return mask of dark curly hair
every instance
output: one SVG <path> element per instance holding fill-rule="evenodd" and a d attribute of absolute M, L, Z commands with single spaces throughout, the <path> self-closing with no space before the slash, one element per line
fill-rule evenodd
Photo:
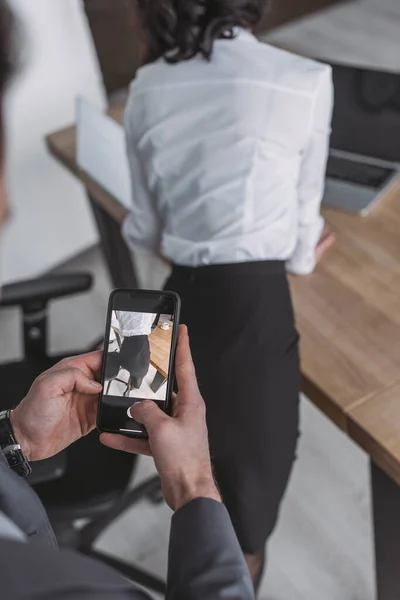
<path fill-rule="evenodd" d="M 190 59 L 197 55 L 203 56 L 207 60 L 211 59 L 214 41 L 219 38 L 234 38 L 234 27 L 241 27 L 252 30 L 261 20 L 270 4 L 270 0 L 136 0 L 142 25 L 145 29 L 147 48 L 146 62 L 151 62 L 163 56 L 169 63 L 176 63 Z"/>

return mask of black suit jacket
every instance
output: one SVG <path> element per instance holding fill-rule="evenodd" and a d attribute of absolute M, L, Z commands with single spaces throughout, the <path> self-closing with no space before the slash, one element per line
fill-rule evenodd
<path fill-rule="evenodd" d="M 105 566 L 73 552 L 59 550 L 54 535 L 43 507 L 33 490 L 12 472 L 0 457 L 0 512 L 7 516 L 25 535 L 26 543 L 11 539 L 2 532 L 0 519 L 0 597 L 5 600 L 44 600 L 61 598 L 65 600 L 148 600 L 149 596 Z M 188 504 L 174 515 L 171 529 L 167 600 L 253 600 L 254 596 L 250 576 L 227 512 L 223 505 L 208 499 L 199 499 Z"/>

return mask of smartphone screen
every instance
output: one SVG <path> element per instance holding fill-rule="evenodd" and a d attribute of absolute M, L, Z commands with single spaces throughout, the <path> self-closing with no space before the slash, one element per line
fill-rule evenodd
<path fill-rule="evenodd" d="M 145 429 L 130 418 L 128 411 L 137 401 L 152 400 L 165 412 L 170 411 L 174 381 L 174 365 L 179 323 L 180 301 L 177 295 L 167 292 L 116 290 L 110 298 L 106 329 L 102 379 L 103 391 L 99 401 L 98 428 L 103 431 L 138 437 L 146 437 Z"/>

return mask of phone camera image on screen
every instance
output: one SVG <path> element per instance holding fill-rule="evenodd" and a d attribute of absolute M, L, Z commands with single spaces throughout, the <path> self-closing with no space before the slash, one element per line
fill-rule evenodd
<path fill-rule="evenodd" d="M 161 294 L 156 292 L 118 290 L 111 295 L 106 330 L 102 380 L 103 390 L 99 403 L 98 428 L 102 431 L 116 432 L 128 435 L 132 434 L 141 437 L 146 435 L 144 427 L 132 420 L 129 410 L 137 401 L 152 400 L 165 412 L 169 413 L 174 383 L 174 363 L 179 325 L 180 303 L 179 297 L 171 293 L 165 292 Z"/>
<path fill-rule="evenodd" d="M 116 397 L 136 399 L 148 399 L 166 402 L 170 358 L 172 343 L 173 321 L 173 315 L 139 312 L 117 311 L 113 310 L 105 372 L 105 395 Z"/>

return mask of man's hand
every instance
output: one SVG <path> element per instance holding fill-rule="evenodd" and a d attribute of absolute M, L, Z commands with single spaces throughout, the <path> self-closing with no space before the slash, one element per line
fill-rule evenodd
<path fill-rule="evenodd" d="M 156 404 L 148 400 L 135 404 L 131 410 L 132 418 L 145 426 L 149 435 L 149 440 L 135 440 L 111 434 L 102 434 L 101 441 L 106 445 L 112 448 L 138 454 L 153 456 L 156 466 L 161 478 L 163 491 L 166 501 L 173 510 L 177 510 L 192 500 L 198 498 L 210 498 L 221 501 L 212 472 L 207 430 L 205 405 L 199 391 L 190 350 L 188 335 L 186 327 L 181 327 L 176 360 L 176 373 L 179 391 L 174 400 L 173 416 L 169 417 L 159 409 Z"/>
<path fill-rule="evenodd" d="M 102 387 L 99 383 L 102 359 L 102 351 L 64 360 L 40 376 L 33 384 L 28 394 L 18 407 L 11 413 L 11 420 L 16 438 L 28 460 L 35 461 L 50 458 L 66 448 L 71 444 L 89 433 L 95 428 L 96 420 L 98 397 Z"/>
<path fill-rule="evenodd" d="M 336 236 L 328 224 L 325 224 L 324 228 L 321 235 L 319 242 L 316 249 L 316 264 L 320 263 L 324 256 L 327 252 L 334 244 L 336 240 Z"/>

